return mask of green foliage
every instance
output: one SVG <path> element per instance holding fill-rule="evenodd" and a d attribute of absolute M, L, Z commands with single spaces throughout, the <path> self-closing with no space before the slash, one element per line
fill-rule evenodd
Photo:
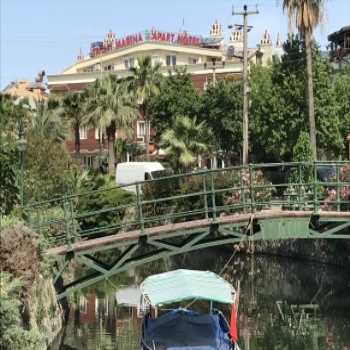
<path fill-rule="evenodd" d="M 0 200 L 1 206 L 0 211 L 0 215 L 9 214 L 16 203 L 18 203 L 19 197 L 19 191 L 18 184 L 16 178 L 16 173 L 17 153 L 15 147 L 11 143 L 4 139 L 1 140 L 0 159 Z"/>
<path fill-rule="evenodd" d="M 19 200 L 19 190 L 17 180 L 17 174 L 19 162 L 19 153 L 17 150 L 17 141 L 19 125 L 19 120 L 21 120 L 21 106 L 15 106 L 11 97 L 6 95 L 0 94 L 0 201 L 1 205 L 0 212 L 1 215 L 8 215 L 14 206 Z"/>
<path fill-rule="evenodd" d="M 196 117 L 192 118 L 185 116 L 176 116 L 173 128 L 165 130 L 161 137 L 161 143 L 165 150 L 165 152 L 170 159 L 170 161 L 175 169 L 187 169 L 194 165 L 198 155 L 203 155 L 209 151 L 208 142 L 209 136 L 207 127 L 205 122 L 197 123 Z"/>
<path fill-rule="evenodd" d="M 153 124 L 156 129 L 156 136 L 159 140 L 161 134 L 167 129 L 171 128 L 174 122 L 175 116 L 180 115 L 196 116 L 198 114 L 200 106 L 200 98 L 193 84 L 192 78 L 186 71 L 178 70 L 176 74 L 172 74 L 161 81 L 160 89 L 161 93 L 159 95 L 151 97 L 148 108 L 149 114 L 153 121 Z"/>
<path fill-rule="evenodd" d="M 61 115 L 66 121 L 68 120 L 70 125 L 74 131 L 75 152 L 78 153 L 80 152 L 80 127 L 86 125 L 90 123 L 89 117 L 86 113 L 85 109 L 86 105 L 87 93 L 85 90 L 83 93 L 79 92 L 67 93 L 62 100 L 60 104 L 60 111 Z"/>
<path fill-rule="evenodd" d="M 252 71 L 251 108 L 251 139 L 255 161 L 259 162 L 276 161 L 290 161 L 294 158 L 292 151 L 301 132 L 309 132 L 309 126 L 307 107 L 305 96 L 305 56 L 303 44 L 298 38 L 294 38 L 285 44 L 286 53 L 282 58 L 281 62 L 276 62 L 270 67 L 253 67 Z M 344 142 L 341 133 L 341 120 L 339 116 L 333 81 L 333 72 L 329 63 L 321 57 L 319 51 L 315 48 L 314 56 L 315 114 L 319 155 L 329 158 L 337 158 L 342 150 Z"/>
<path fill-rule="evenodd" d="M 212 142 L 218 152 L 220 150 L 235 156 L 235 158 L 239 159 L 242 141 L 242 88 L 240 83 L 233 81 L 220 81 L 214 85 L 210 85 L 201 98 L 201 108 L 199 114 L 199 120 L 205 121 L 212 132 Z"/>
<path fill-rule="evenodd" d="M 110 75 L 101 80 L 96 80 L 92 85 L 88 87 L 87 94 L 86 110 L 87 110 L 90 123 L 105 131 L 106 129 L 108 146 L 108 169 L 110 174 L 114 174 L 115 164 L 115 155 L 114 148 L 116 129 L 122 129 L 128 134 L 132 127 L 133 123 L 137 117 L 136 108 L 136 99 L 128 92 L 127 85 L 124 81 L 118 81 L 117 77 L 113 75 Z"/>
<path fill-rule="evenodd" d="M 303 131 L 300 134 L 296 144 L 293 148 L 293 161 L 298 162 L 308 161 L 312 161 L 312 152 L 309 134 Z"/>
<path fill-rule="evenodd" d="M 337 109 L 338 116 L 340 120 L 340 128 L 341 136 L 344 146 L 344 154 L 346 154 L 348 144 L 346 138 L 350 133 L 350 80 L 350 65 L 347 65 L 344 69 L 338 72 L 335 77 L 334 86 L 334 92 L 336 101 Z"/>
<path fill-rule="evenodd" d="M 321 158 L 332 159 L 338 159 L 344 148 L 344 138 L 340 129 L 344 128 L 344 121 L 339 112 L 339 108 L 337 100 L 334 79 L 334 72 L 329 62 L 326 58 L 321 57 L 320 53 L 317 50 L 314 54 L 313 64 L 314 72 L 314 85 L 315 107 L 316 129 L 317 131 L 318 153 Z M 350 124 L 348 124 L 348 129 L 350 132 Z M 350 108 L 348 104 L 348 112 Z"/>
<path fill-rule="evenodd" d="M 159 95 L 160 91 L 160 85 L 162 78 L 160 71 L 160 63 L 153 65 L 152 62 L 152 58 L 148 56 L 138 58 L 137 66 L 130 69 L 132 76 L 129 81 L 129 87 L 135 96 L 138 103 L 146 114 L 144 116 L 147 120 L 148 116 L 148 106 L 152 97 Z"/>
<path fill-rule="evenodd" d="M 36 331 L 31 330 L 31 331 L 26 330 L 21 327 L 21 322 L 20 309 L 21 305 L 20 298 L 22 290 L 22 284 L 19 278 L 14 278 L 9 274 L 5 272 L 0 272 L 0 279 L 1 283 L 0 288 L 0 349 L 17 350 L 27 349 L 30 350 L 35 350 L 43 348 L 43 336 Z"/>
<path fill-rule="evenodd" d="M 113 210 L 105 212 L 97 212 L 101 209 L 109 208 L 113 208 L 118 206 L 130 204 L 134 201 L 134 195 L 130 192 L 117 187 L 112 177 L 101 175 L 93 175 L 85 180 L 82 188 L 83 192 L 87 192 L 97 190 L 107 190 L 80 196 L 77 206 L 78 215 L 87 212 L 97 211 L 95 215 L 81 218 L 80 225 L 82 230 L 91 229 L 108 226 L 116 226 L 120 225 L 126 212 L 126 208 L 117 211 Z"/>
<path fill-rule="evenodd" d="M 35 103 L 35 108 L 32 109 L 31 114 L 31 124 L 29 130 L 29 134 L 37 138 L 48 139 L 52 140 L 59 143 L 64 141 L 68 137 L 69 133 L 69 127 L 65 120 L 62 117 L 62 113 L 59 101 L 53 98 L 46 100 L 40 100 Z"/>
<path fill-rule="evenodd" d="M 74 189 L 72 185 L 75 177 L 78 170 L 72 161 L 64 145 L 53 140 L 39 137 L 35 135 L 30 135 L 28 139 L 28 143 L 25 162 L 25 197 L 27 201 L 37 201 L 49 199 L 53 197 L 62 195 Z"/>

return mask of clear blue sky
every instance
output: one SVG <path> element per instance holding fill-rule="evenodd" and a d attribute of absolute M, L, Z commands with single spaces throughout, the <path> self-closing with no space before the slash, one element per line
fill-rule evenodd
<path fill-rule="evenodd" d="M 207 35 L 212 22 L 217 18 L 226 28 L 229 23 L 241 23 L 241 18 L 231 16 L 232 6 L 239 11 L 245 2 L 253 8 L 258 3 L 261 14 L 249 18 L 250 23 L 254 26 L 249 38 L 250 46 L 256 46 L 266 28 L 270 31 L 274 41 L 278 32 L 285 38 L 287 27 L 287 20 L 281 9 L 281 0 L 148 0 L 0 0 L 1 8 L 1 90 L 8 82 L 19 79 L 33 79 L 39 70 L 43 69 L 49 74 L 59 73 L 62 69 L 74 62 L 80 47 L 87 54 L 90 42 L 103 39 L 106 32 L 111 29 L 119 36 L 144 30 L 153 27 L 166 31 L 177 31 L 181 26 L 184 18 L 185 29 L 195 34 Z M 343 26 L 350 24 L 350 0 L 326 0 L 326 20 L 323 26 L 316 32 L 316 38 L 324 48 L 327 43 L 327 35 Z"/>

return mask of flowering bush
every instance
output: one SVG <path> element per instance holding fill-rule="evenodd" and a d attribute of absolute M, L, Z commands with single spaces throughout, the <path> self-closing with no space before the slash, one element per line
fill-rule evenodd
<path fill-rule="evenodd" d="M 328 188 L 325 190 L 326 194 L 326 198 L 325 198 L 322 206 L 322 210 L 329 210 L 327 211 L 333 210 L 337 208 L 337 188 Z M 350 204 L 346 202 L 350 201 L 350 186 L 344 186 L 339 188 L 339 197 L 340 201 L 345 203 L 340 203 L 341 210 L 350 210 Z M 346 165 L 340 169 L 339 178 L 340 182 L 345 182 L 350 183 L 350 165 Z"/>
<path fill-rule="evenodd" d="M 238 186 L 242 186 L 242 189 L 232 191 L 230 194 L 225 197 L 224 204 L 232 207 L 241 205 L 244 203 L 254 203 L 255 208 L 260 210 L 270 205 L 270 201 L 275 190 L 271 182 L 267 181 L 262 171 L 260 170 L 252 171 L 251 175 L 249 171 L 246 170 L 241 172 L 241 181 L 239 180 L 237 184 Z"/>

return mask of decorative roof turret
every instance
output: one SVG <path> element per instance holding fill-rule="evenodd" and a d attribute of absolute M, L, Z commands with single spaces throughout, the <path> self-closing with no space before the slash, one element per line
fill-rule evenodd
<path fill-rule="evenodd" d="M 270 35 L 266 29 L 263 36 L 263 38 L 261 40 L 261 46 L 272 46 L 271 36 Z"/>
<path fill-rule="evenodd" d="M 217 19 L 214 24 L 212 26 L 210 32 L 211 37 L 218 38 L 224 37 L 223 36 L 223 32 L 222 25 L 218 23 Z"/>
<path fill-rule="evenodd" d="M 280 40 L 280 35 L 278 32 L 276 43 L 276 48 L 283 48 L 283 43 L 281 39 Z"/>
<path fill-rule="evenodd" d="M 106 35 L 104 41 L 104 46 L 107 48 L 113 48 L 115 44 L 115 40 L 116 36 L 115 33 L 110 30 Z"/>
<path fill-rule="evenodd" d="M 82 49 L 80 48 L 79 52 L 77 56 L 77 61 L 80 62 L 84 60 L 84 57 Z"/>
<path fill-rule="evenodd" d="M 238 42 L 243 42 L 243 33 L 241 29 L 237 28 L 233 29 L 235 30 L 232 30 L 230 37 L 230 41 L 231 43 Z"/>

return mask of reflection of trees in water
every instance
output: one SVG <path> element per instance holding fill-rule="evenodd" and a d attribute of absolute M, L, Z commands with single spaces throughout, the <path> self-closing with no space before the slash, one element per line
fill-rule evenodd
<path fill-rule="evenodd" d="M 328 338 L 328 344 L 345 344 L 350 345 L 349 341 L 345 338 L 350 332 L 350 297 L 344 297 L 350 293 L 346 281 L 347 275 L 328 266 L 318 265 L 301 261 L 297 262 L 290 259 L 282 259 L 260 256 L 238 256 L 226 272 L 225 277 L 232 282 L 241 280 L 240 321 L 240 329 L 243 336 L 244 349 L 318 349 L 321 344 L 323 349 Z M 296 307 L 283 317 L 280 310 L 275 305 L 277 300 L 284 300 L 290 304 L 320 304 L 320 317 L 311 317 L 304 306 L 304 313 L 296 312 L 300 308 Z M 340 316 L 347 314 L 345 330 L 334 327 Z M 310 305 L 309 310 L 315 306 Z M 327 314 L 327 319 L 323 316 Z"/>
<path fill-rule="evenodd" d="M 223 277 L 235 285 L 240 281 L 241 289 L 239 312 L 239 321 L 240 343 L 242 350 L 268 350 L 272 349 L 291 350 L 337 349 L 342 350 L 350 346 L 350 296 L 349 276 L 332 267 L 300 261 L 262 256 L 236 255 L 225 271 Z M 136 312 L 130 308 L 115 306 L 115 289 L 110 282 L 100 284 L 97 289 L 98 301 L 86 298 L 89 305 L 95 305 L 97 310 L 91 308 L 92 318 L 88 319 L 84 310 L 90 309 L 82 305 L 74 322 L 74 312 L 68 327 L 65 343 L 73 349 L 84 350 L 106 349 L 139 350 L 139 340 L 140 320 L 136 318 Z M 117 288 L 134 279 L 139 282 L 149 275 L 178 268 L 209 270 L 219 273 L 232 254 L 232 250 L 216 249 L 212 248 L 157 261 L 136 269 L 134 276 L 120 276 L 111 281 Z M 316 304 L 320 306 L 316 316 L 308 311 L 309 316 L 300 318 L 301 309 L 295 306 L 292 312 L 292 305 Z M 282 314 L 275 303 L 282 300 Z M 228 317 L 228 308 L 220 306 Z M 109 293 L 109 298 L 103 297 Z"/>
<path fill-rule="evenodd" d="M 235 285 L 240 281 L 241 286 L 240 309 L 240 321 L 239 325 L 243 349 L 263 349 L 317 349 L 316 344 L 322 348 L 334 348 L 345 344 L 350 345 L 349 337 L 350 331 L 350 289 L 348 284 L 349 276 L 344 272 L 333 267 L 285 258 L 269 257 L 261 255 L 237 255 L 225 271 L 223 277 Z M 170 259 L 168 263 L 171 269 L 182 268 L 209 270 L 219 273 L 231 255 L 232 250 L 210 249 L 177 256 Z M 320 305 L 319 316 L 315 318 L 299 319 L 296 313 L 287 317 L 291 323 L 283 321 L 276 304 L 280 299 L 289 303 L 285 305 L 316 304 Z M 164 262 L 152 265 L 152 273 L 156 273 L 166 270 Z M 295 327 L 300 321 L 302 326 L 297 336 Z M 343 327 L 335 326 L 342 323 Z M 338 320 L 345 316 L 342 322 Z M 327 314 L 327 320 L 323 316 Z"/>

